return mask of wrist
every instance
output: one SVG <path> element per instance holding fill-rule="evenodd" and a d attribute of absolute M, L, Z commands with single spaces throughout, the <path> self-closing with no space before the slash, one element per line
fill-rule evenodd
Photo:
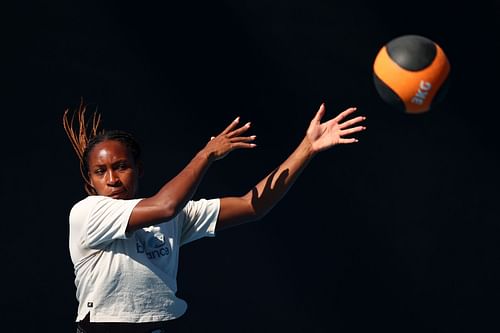
<path fill-rule="evenodd" d="M 212 154 L 205 149 L 202 149 L 195 155 L 194 160 L 196 160 L 203 164 L 210 164 L 213 160 Z"/>
<path fill-rule="evenodd" d="M 313 158 L 317 153 L 314 148 L 311 141 L 309 139 L 307 135 L 303 138 L 303 139 L 299 147 L 303 154 L 309 159 Z"/>

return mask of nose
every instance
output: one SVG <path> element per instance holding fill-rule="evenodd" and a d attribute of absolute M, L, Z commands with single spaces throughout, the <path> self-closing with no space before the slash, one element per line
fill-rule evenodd
<path fill-rule="evenodd" d="M 109 170 L 107 173 L 106 181 L 107 185 L 112 186 L 117 186 L 121 185 L 121 182 L 119 177 L 116 171 L 114 170 Z"/>

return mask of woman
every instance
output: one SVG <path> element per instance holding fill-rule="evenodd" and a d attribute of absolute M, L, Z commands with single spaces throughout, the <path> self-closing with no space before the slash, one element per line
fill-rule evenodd
<path fill-rule="evenodd" d="M 358 139 L 345 137 L 366 129 L 359 124 L 366 118 L 361 116 L 346 120 L 357 108 L 348 108 L 331 120 L 321 123 L 326 105 L 321 104 L 302 141 L 291 155 L 243 196 L 212 199 L 191 200 L 209 165 L 237 149 L 254 149 L 255 136 L 246 134 L 251 125 L 247 123 L 241 126 L 238 117 L 218 135 L 212 138 L 193 158 L 182 171 L 169 181 L 153 196 L 137 199 L 138 180 L 142 170 L 140 147 L 130 134 L 122 131 L 99 131 L 100 116 L 95 113 L 88 134 L 83 104 L 76 112 L 78 128 L 73 129 L 74 117 L 69 118 L 67 109 L 63 118 L 65 130 L 80 160 L 80 166 L 88 196 L 74 205 L 70 213 L 70 253 L 74 266 L 78 303 L 78 332 L 162 332 L 170 327 L 186 310 L 187 304 L 176 296 L 176 279 L 180 246 L 205 236 L 214 236 L 217 231 L 242 223 L 260 219 L 273 208 L 285 194 L 312 158 L 318 153 L 339 144 L 354 144 Z"/>

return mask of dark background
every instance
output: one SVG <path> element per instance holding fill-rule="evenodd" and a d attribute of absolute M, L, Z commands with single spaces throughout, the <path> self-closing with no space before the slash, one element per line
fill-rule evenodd
<path fill-rule="evenodd" d="M 76 157 L 62 127 L 63 110 L 77 107 L 82 97 L 91 110 L 102 112 L 104 129 L 118 128 L 132 131 L 144 146 L 146 173 L 142 181 L 141 195 L 150 195 L 177 173 L 206 142 L 238 115 L 254 124 L 251 131 L 258 136 L 258 149 L 234 152 L 211 167 L 195 198 L 243 194 L 295 149 L 321 102 L 326 102 L 328 119 L 353 104 L 366 118 L 367 131 L 358 135 L 359 144 L 336 147 L 317 156 L 281 203 L 261 221 L 241 226 L 185 246 L 180 258 L 179 293 L 190 305 L 183 320 L 187 329 L 198 332 L 477 332 L 498 332 L 500 257 L 497 191 L 499 184 L 498 98 L 499 94 L 499 9 L 492 4 L 397 3 L 387 4 L 371 1 L 256 1 L 117 2 L 22 1 L 1 10 L 2 108 L 2 169 L 1 176 L 3 235 L 1 245 L 3 257 L 2 324 L 47 332 L 73 332 L 76 305 L 73 270 L 68 251 L 68 216 L 71 206 L 84 195 Z M 378 97 L 372 81 L 372 63 L 379 49 L 392 38 L 407 34 L 419 34 L 434 40 L 444 49 L 451 63 L 451 86 L 445 100 L 426 114 L 406 115 L 388 106 Z"/>

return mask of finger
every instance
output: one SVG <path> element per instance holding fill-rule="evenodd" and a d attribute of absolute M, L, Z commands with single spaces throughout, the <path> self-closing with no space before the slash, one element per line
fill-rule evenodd
<path fill-rule="evenodd" d="M 355 143 L 359 142 L 359 140 L 355 138 L 348 138 L 346 139 L 342 138 L 339 140 L 339 144 L 346 144 Z"/>
<path fill-rule="evenodd" d="M 230 125 L 225 128 L 224 131 L 221 132 L 221 135 L 226 134 L 231 131 L 238 125 L 240 119 L 239 115 L 235 120 L 232 121 Z"/>
<path fill-rule="evenodd" d="M 213 136 L 211 136 L 210 141 L 214 139 L 216 138 Z"/>
<path fill-rule="evenodd" d="M 367 118 L 363 116 L 359 116 L 355 118 L 354 118 L 340 124 L 339 123 L 339 128 L 342 129 L 349 127 L 366 119 Z"/>
<path fill-rule="evenodd" d="M 251 135 L 253 136 L 236 137 L 231 138 L 231 143 L 246 142 L 250 142 L 255 140 L 256 139 L 256 135 Z"/>
<path fill-rule="evenodd" d="M 251 124 L 251 122 L 247 122 L 246 124 L 239 128 L 232 131 L 226 134 L 230 137 L 235 137 L 240 135 L 245 132 L 250 128 Z"/>
<path fill-rule="evenodd" d="M 355 107 L 351 107 L 342 112 L 333 119 L 338 123 L 339 123 L 346 117 L 358 109 Z"/>
<path fill-rule="evenodd" d="M 232 144 L 232 149 L 244 149 L 253 148 L 257 146 L 255 143 L 239 142 Z"/>
<path fill-rule="evenodd" d="M 349 135 L 353 133 L 356 133 L 362 131 L 366 129 L 366 127 L 362 126 L 358 126 L 356 127 L 343 130 L 340 131 L 340 136 L 344 136 Z"/>
<path fill-rule="evenodd" d="M 320 123 L 321 120 L 325 113 L 326 108 L 325 107 L 325 103 L 322 103 L 319 108 L 313 119 L 312 118 L 311 123 Z"/>

